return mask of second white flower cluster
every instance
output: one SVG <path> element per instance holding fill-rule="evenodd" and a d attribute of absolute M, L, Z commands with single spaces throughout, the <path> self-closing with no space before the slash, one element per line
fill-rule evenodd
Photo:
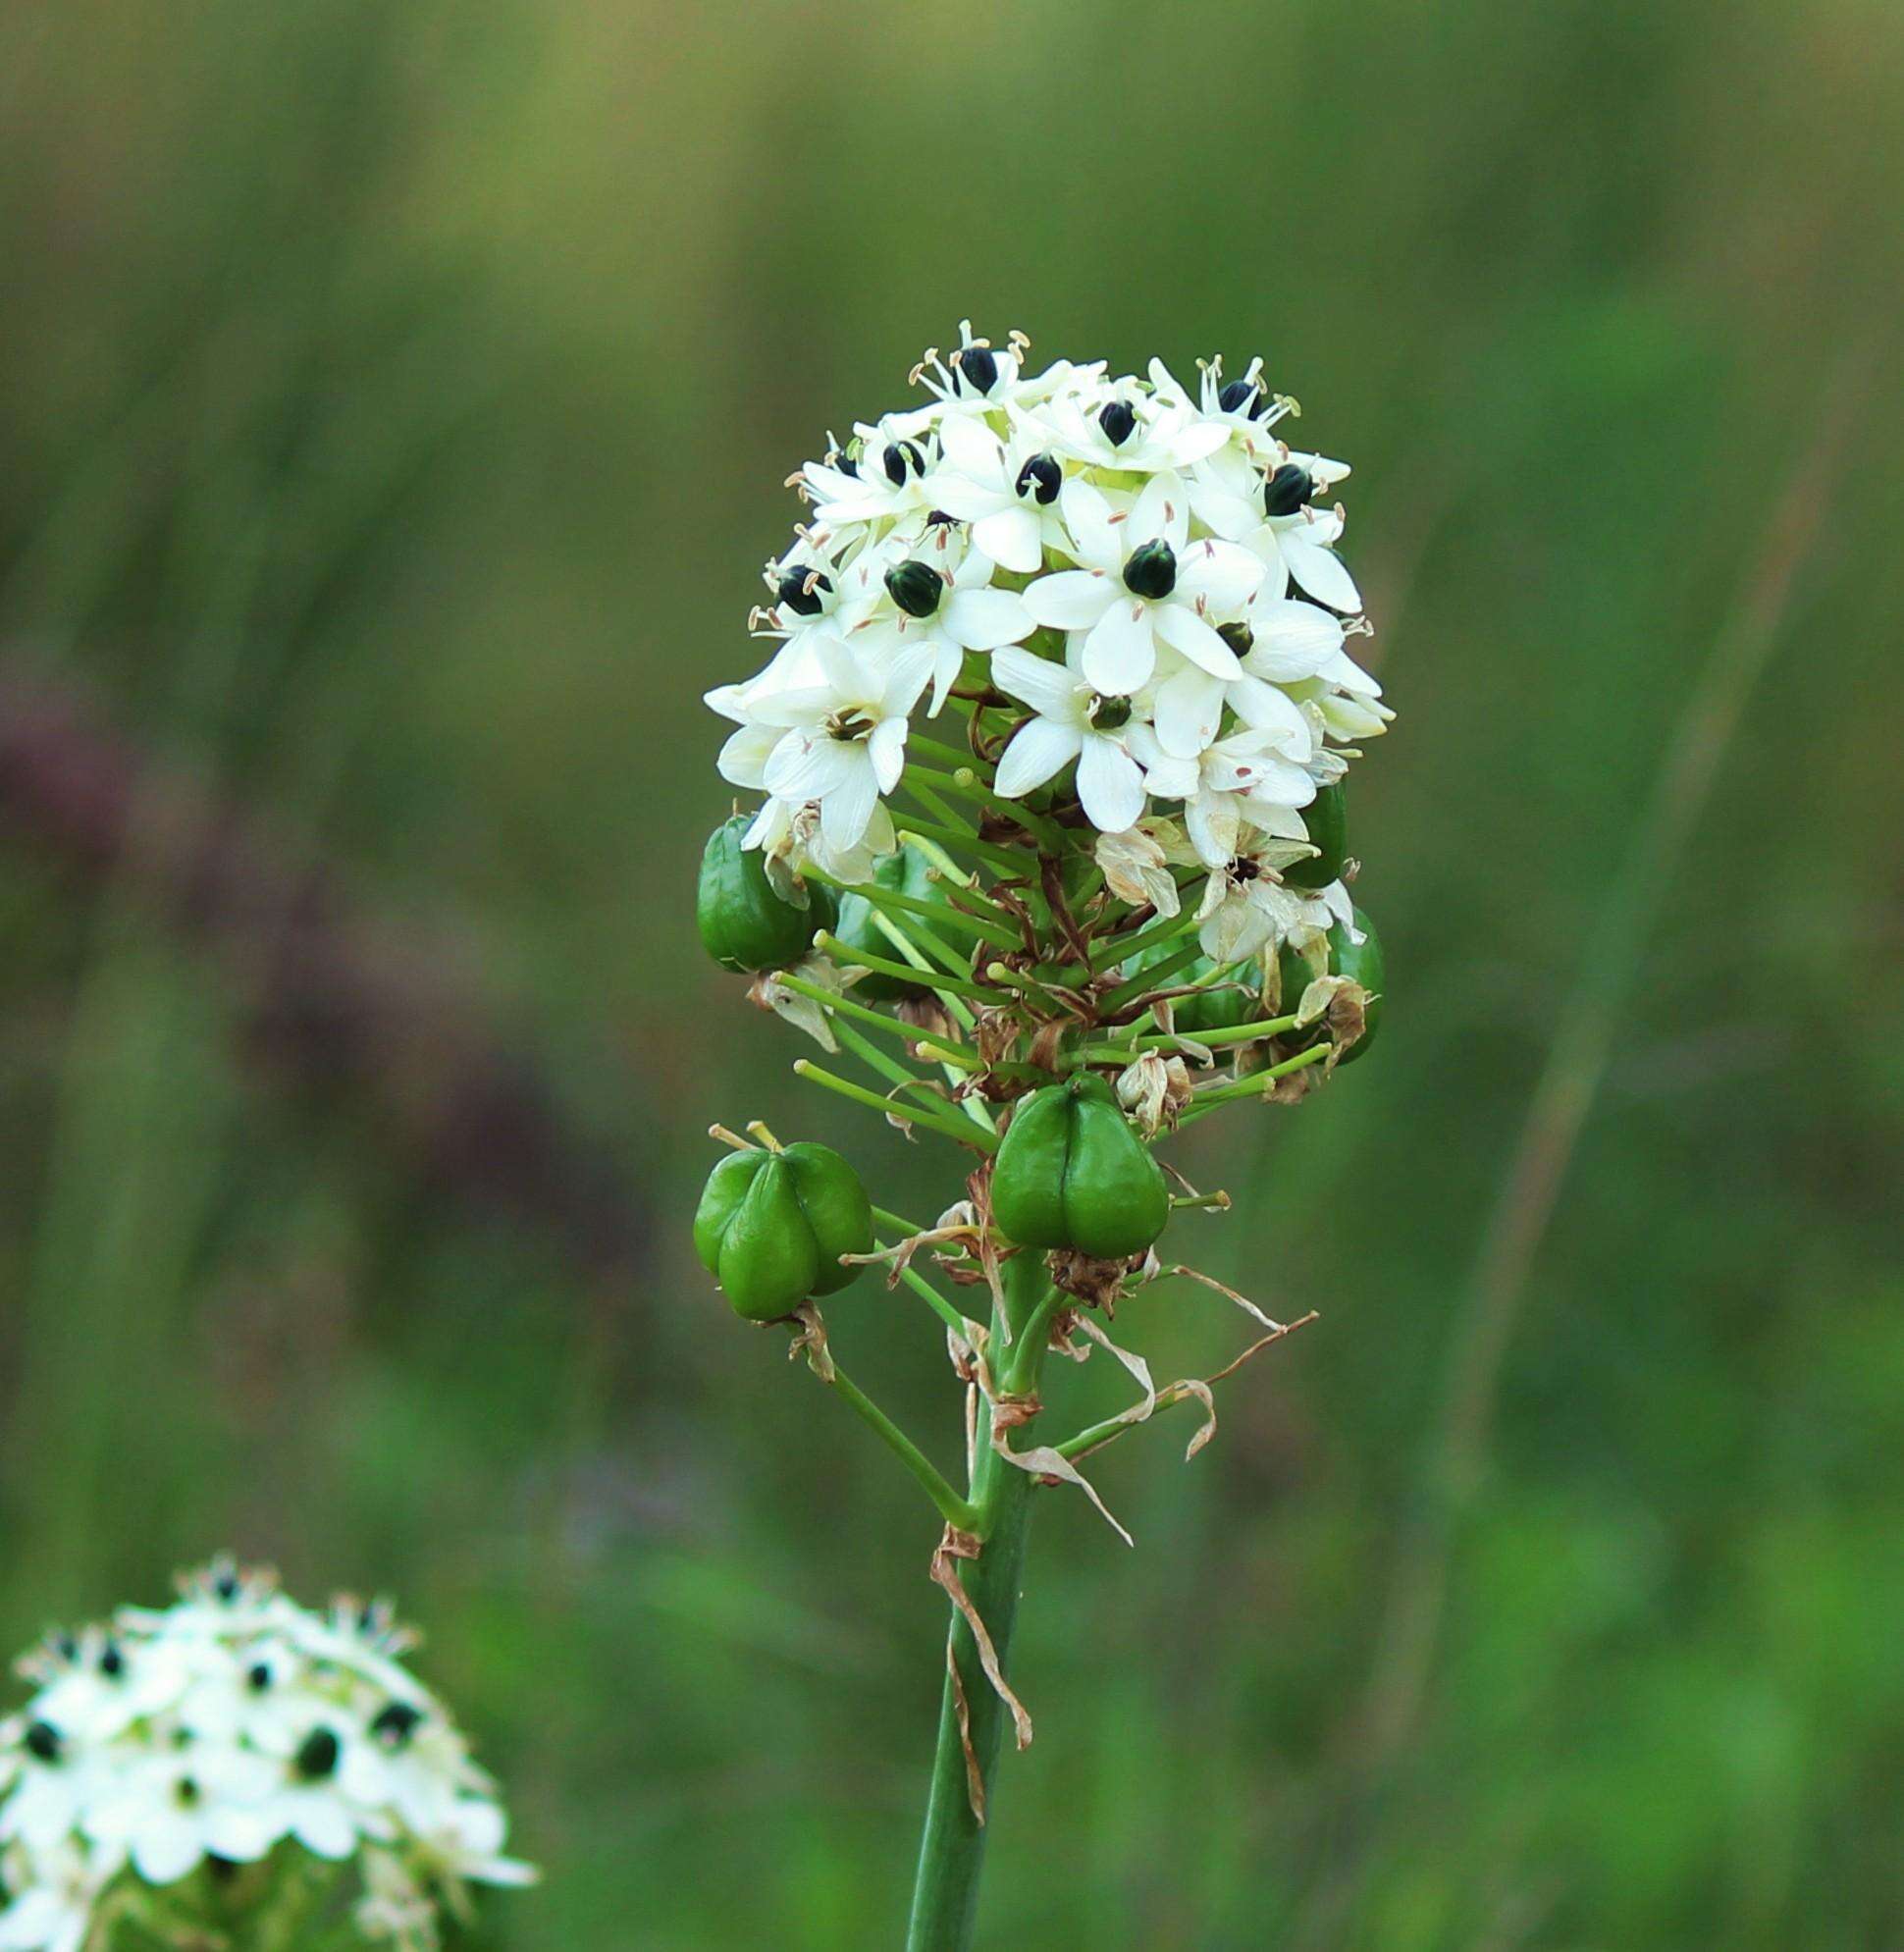
<path fill-rule="evenodd" d="M 1225 886 L 1306 854 L 1301 809 L 1344 774 L 1355 741 L 1382 732 L 1392 714 L 1346 644 L 1366 627 L 1359 591 L 1336 552 L 1345 514 L 1316 500 L 1349 472 L 1343 463 L 1289 448 L 1278 432 L 1295 405 L 1263 385 L 1259 362 L 1227 384 L 1219 361 L 1204 365 L 1194 397 L 1156 360 L 1145 378 L 1110 378 L 1102 362 L 1027 372 L 1022 337 L 997 349 L 964 330 L 959 350 L 917 369 L 930 400 L 855 427 L 852 439 L 792 478 L 814 509 L 793 547 L 767 571 L 772 602 L 755 612 L 755 628 L 778 647 L 754 679 L 710 692 L 707 703 L 737 724 L 718 758 L 724 778 L 767 796 L 747 839 L 783 861 L 857 882 L 897 840 L 884 800 L 905 778 L 912 719 L 1004 695 L 1016 719 L 989 785 L 1003 799 L 1020 800 L 1076 766 L 1076 796 L 1091 825 L 1137 848 L 1191 854 Z M 1347 894 L 1335 887 L 1310 900 L 1346 914 Z"/>
<path fill-rule="evenodd" d="M 356 1923 L 366 1937 L 433 1946 L 439 1902 L 456 1903 L 464 1880 L 516 1884 L 535 1873 L 502 1854 L 506 1820 L 495 1790 L 440 1703 L 398 1661 L 407 1641 L 383 1609 L 341 1602 L 326 1615 L 296 1607 L 267 1578 L 219 1562 L 185 1583 L 179 1604 L 161 1611 L 123 1609 L 110 1625 L 54 1637 L 23 1665 L 39 1689 L 24 1712 L 0 1729 L 0 1865 L 10 1901 L 0 1916 L 0 1948 L 64 1952 L 85 1944 L 102 1908 L 132 1877 L 150 1887 L 175 1887 L 200 1870 L 256 1865 L 284 1845 L 331 1867 L 356 1860 Z"/>

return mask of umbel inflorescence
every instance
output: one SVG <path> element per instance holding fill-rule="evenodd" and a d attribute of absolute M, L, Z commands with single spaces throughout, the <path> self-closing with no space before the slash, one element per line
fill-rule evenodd
<path fill-rule="evenodd" d="M 718 770 L 762 802 L 716 828 L 703 858 L 697 912 L 705 946 L 752 991 L 862 1075 L 802 1059 L 797 1072 L 897 1126 L 964 1148 L 964 1180 L 935 1220 L 913 1220 L 874 1203 L 854 1166 L 828 1146 L 714 1128 L 733 1152 L 714 1169 L 695 1221 L 696 1249 L 739 1314 L 794 1328 L 794 1346 L 906 1464 L 946 1523 L 931 1570 L 955 1608 L 937 1758 L 909 1944 L 918 1952 L 967 1945 L 999 1715 L 1031 1732 L 1004 1671 L 1031 1486 L 1070 1483 L 1098 1501 L 1078 1460 L 1178 1401 L 1202 1405 L 1192 1454 L 1215 1430 L 1213 1384 L 1288 1330 L 1235 1291 L 1165 1255 L 1163 1237 L 1179 1209 L 1227 1207 L 1162 1163 L 1158 1141 L 1226 1106 L 1297 1102 L 1369 1049 L 1384 1001 L 1380 943 L 1350 890 L 1346 775 L 1391 715 L 1349 643 L 1368 630 L 1330 494 L 1349 470 L 1286 441 L 1298 409 L 1251 365 L 1233 381 L 1211 360 L 1192 394 L 1156 361 L 1141 379 L 1062 361 L 1033 373 L 1021 335 L 996 347 L 966 329 L 958 350 L 915 369 L 923 401 L 864 424 L 791 478 L 810 508 L 752 620 L 774 649 L 755 677 L 707 694 L 732 724 Z M 820 1308 L 871 1262 L 938 1316 L 965 1400 L 965 1490 L 846 1377 Z M 1158 1387 L 1142 1354 L 1111 1339 L 1119 1302 L 1134 1289 L 1179 1276 L 1221 1290 L 1262 1332 L 1226 1370 Z M 1124 1412 L 1053 1439 L 1042 1429 L 1044 1358 L 1111 1354 L 1135 1387 Z"/>
<path fill-rule="evenodd" d="M 323 1614 L 291 1603 L 269 1574 L 222 1560 L 181 1581 L 178 1603 L 162 1610 L 124 1608 L 109 1623 L 52 1635 L 19 1664 L 37 1689 L 24 1711 L 0 1726 L 0 1870 L 8 1901 L 0 1916 L 0 1946 L 11 1952 L 78 1952 L 134 1942 L 142 1946 L 392 1944 L 405 1952 L 437 1947 L 442 1911 L 465 1912 L 467 1884 L 532 1882 L 534 1871 L 502 1854 L 507 1823 L 498 1794 L 442 1704 L 401 1662 L 413 1642 L 383 1604 L 340 1599 Z"/>

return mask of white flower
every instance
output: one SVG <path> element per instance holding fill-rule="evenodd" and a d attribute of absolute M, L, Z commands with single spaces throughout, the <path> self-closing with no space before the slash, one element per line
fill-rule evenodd
<path fill-rule="evenodd" d="M 762 784 L 774 798 L 794 804 L 819 803 L 821 828 L 830 847 L 853 849 L 865 835 L 879 798 L 896 787 L 903 771 L 909 715 L 931 674 L 935 651 L 928 643 L 910 646 L 880 668 L 837 638 L 822 634 L 814 643 L 824 682 L 776 692 L 749 704 L 757 721 L 783 730 L 762 767 Z"/>
<path fill-rule="evenodd" d="M 1079 798 L 1090 821 L 1104 832 L 1120 832 L 1134 825 L 1144 808 L 1142 774 L 1122 739 L 1095 722 L 1105 701 L 1076 672 L 1014 647 L 993 655 L 993 683 L 1032 708 L 1036 715 L 1020 727 L 999 762 L 995 788 L 1004 798 L 1018 798 L 1049 780 L 1076 760 Z"/>
<path fill-rule="evenodd" d="M 798 476 L 813 501 L 820 523 L 831 529 L 843 524 L 879 521 L 930 509 L 924 482 L 937 460 L 931 424 L 936 407 L 887 415 L 874 425 L 856 425 L 857 458 L 837 453 L 828 461 L 807 463 Z"/>
<path fill-rule="evenodd" d="M 1285 595 L 1292 583 L 1317 602 L 1343 613 L 1359 613 L 1364 606 L 1353 579 L 1333 549 L 1343 532 L 1346 518 L 1340 506 L 1321 512 L 1306 504 L 1288 514 L 1271 516 L 1244 538 L 1244 546 L 1263 560 L 1269 572 L 1263 587 L 1272 598 Z"/>
<path fill-rule="evenodd" d="M 276 1772 L 270 1761 L 233 1746 L 192 1744 L 127 1758 L 102 1781 L 95 1797 L 80 1817 L 79 1830 L 90 1841 L 123 1849 L 141 1877 L 152 1884 L 171 1884 L 189 1873 L 209 1855 L 243 1864 L 258 1861 L 269 1851 L 278 1834 L 261 1808 Z"/>
<path fill-rule="evenodd" d="M 1111 470 L 1151 472 L 1184 468 L 1228 445 L 1230 429 L 1203 419 L 1190 403 L 1157 399 L 1132 382 L 1102 392 L 1095 388 L 1061 394 L 1036 411 L 1036 418 L 1049 431 L 1052 446 L 1061 453 L 1088 465 Z"/>
<path fill-rule="evenodd" d="M 1191 666 L 1224 681 L 1241 674 L 1240 659 L 1211 621 L 1235 618 L 1263 575 L 1261 563 L 1239 546 L 1208 539 L 1192 543 L 1188 538 L 1189 508 L 1182 480 L 1172 473 L 1153 476 L 1128 513 L 1120 516 L 1097 489 L 1080 478 L 1067 482 L 1060 497 L 1076 558 L 1086 566 L 1042 577 L 1026 591 L 1026 607 L 1038 624 L 1066 630 L 1082 641 L 1081 672 L 1103 695 L 1130 695 L 1148 683 L 1156 667 L 1160 643 L 1178 652 Z"/>
<path fill-rule="evenodd" d="M 168 1609 L 122 1609 L 109 1628 L 58 1637 L 23 1667 L 42 1684 L 25 1712 L 0 1728 L 0 1872 L 12 1900 L 0 1915 L 0 1952 L 71 1952 L 90 1942 L 106 1910 L 136 1916 L 140 1885 L 168 1886 L 167 1915 L 190 1929 L 199 1887 L 185 1880 L 207 1859 L 252 1864 L 281 1849 L 339 1864 L 360 1859 L 367 1883 L 387 1874 L 368 1860 L 374 1847 L 421 1899 L 400 1921 L 418 1952 L 436 1947 L 436 1907 L 464 1878 L 521 1882 L 530 1873 L 498 1855 L 504 1822 L 493 1784 L 474 1765 L 445 1711 L 400 1662 L 412 1640 L 384 1603 L 338 1602 L 326 1616 L 296 1607 L 267 1578 L 221 1561 L 183 1583 L 181 1603 Z M 282 1881 L 266 1880 L 238 1939 L 276 1942 L 268 1910 Z M 221 1914 L 220 1937 L 235 1925 Z"/>
<path fill-rule="evenodd" d="M 0 1952 L 80 1952 L 91 1926 L 93 1908 L 101 1891 L 122 1867 L 120 1858 L 87 1850 L 69 1838 L 45 1851 L 31 1854 L 17 1846 L 9 1850 L 1 1869 L 7 1888 L 21 1893 L 0 1915 Z"/>
<path fill-rule="evenodd" d="M 1253 818 L 1260 823 L 1284 819 L 1288 812 L 1310 804 L 1317 788 L 1306 770 L 1280 755 L 1278 731 L 1245 727 L 1209 745 L 1193 760 L 1167 753 L 1150 726 L 1136 722 L 1128 733 L 1131 752 L 1144 768 L 1146 786 L 1151 795 L 1184 801 L 1186 828 L 1200 860 L 1215 868 L 1235 858 L 1245 821 Z"/>
<path fill-rule="evenodd" d="M 900 554 L 885 573 L 884 582 L 893 602 L 893 615 L 864 626 L 854 635 L 853 648 L 864 656 L 871 651 L 881 661 L 922 644 L 931 650 L 932 712 L 935 715 L 960 673 L 967 652 L 988 652 L 1027 637 L 1035 626 L 1019 594 L 991 587 L 995 564 L 983 553 L 955 543 L 941 527 L 922 538 L 914 554 Z"/>
<path fill-rule="evenodd" d="M 1278 878 L 1284 869 L 1314 854 L 1304 838 L 1254 840 L 1234 859 L 1212 869 L 1196 912 L 1198 944 L 1213 963 L 1235 963 L 1279 947 L 1303 928 L 1328 927 L 1328 908 L 1307 890 L 1288 887 Z M 1291 815 L 1299 827 L 1301 817 Z"/>
<path fill-rule="evenodd" d="M 1067 536 L 1056 504 L 1064 477 L 1061 463 L 1041 447 L 1037 428 L 1021 427 L 1008 445 L 979 419 L 951 415 L 941 426 L 942 466 L 929 480 L 929 495 L 935 506 L 972 526 L 972 544 L 1001 567 L 1020 574 L 1039 571 L 1046 547 L 1063 547 Z"/>

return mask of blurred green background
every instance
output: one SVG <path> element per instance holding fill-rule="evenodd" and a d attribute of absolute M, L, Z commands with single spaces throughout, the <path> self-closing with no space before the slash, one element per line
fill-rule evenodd
<path fill-rule="evenodd" d="M 1400 723 L 1357 777 L 1356 838 L 1395 984 L 1382 1051 L 1300 1110 L 1210 1121 L 1175 1156 L 1240 1210 L 1180 1225 L 1182 1246 L 1278 1310 L 1324 1317 L 1228 1387 L 1217 1445 L 1185 1467 L 1189 1420 L 1126 1440 L 1096 1473 L 1137 1553 L 1059 1494 L 1039 1510 L 1016 1668 L 1040 1737 L 1004 1776 L 983 1942 L 1045 1947 L 1861 1948 L 1904 1943 L 1904 1394 L 1900 443 L 1904 18 L 1879 0 L 992 7 L 322 0 L 23 0 L 0 16 L 0 1626 L 9 1642 L 136 1596 L 222 1543 L 282 1563 L 294 1590 L 390 1588 L 431 1634 L 427 1663 L 506 1779 L 544 1890 L 488 1909 L 494 1948 L 871 1947 L 897 1942 L 941 1668 L 929 1519 L 861 1428 L 719 1305 L 686 1247 L 714 1117 L 844 1143 L 902 1211 L 954 1196 L 936 1149 L 907 1156 L 789 1076 L 798 1043 L 700 958 L 688 893 L 702 834 L 725 809 L 702 689 L 751 667 L 743 617 L 796 509 L 780 480 L 834 428 L 899 402 L 921 347 L 1022 325 L 1041 356 L 1264 355 L 1313 445 L 1352 460 L 1350 543 Z M 870 1287 L 831 1311 L 857 1370 L 949 1459 L 958 1416 L 940 1341 L 924 1312 Z M 1222 1362 L 1248 1325 L 1181 1285 L 1124 1318 L 1162 1376 Z M 1078 1412 L 1118 1400 L 1111 1376 L 1066 1372 Z"/>

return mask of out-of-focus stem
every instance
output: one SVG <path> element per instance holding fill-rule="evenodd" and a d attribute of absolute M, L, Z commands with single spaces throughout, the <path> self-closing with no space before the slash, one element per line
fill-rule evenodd
<path fill-rule="evenodd" d="M 963 1697 L 972 1758 L 988 1807 L 994 1802 L 993 1779 L 1006 1712 L 982 1670 L 973 1633 L 962 1614 L 954 1609 L 949 1650 L 951 1668 L 943 1691 L 938 1738 L 907 1943 L 908 1952 L 966 1952 L 972 1942 L 985 1833 L 972 1807 L 959 1705 Z M 1000 1667 L 1006 1669 L 1022 1576 L 1032 1478 L 1000 1456 L 981 1432 L 970 1489 L 978 1519 L 970 1529 L 983 1541 L 979 1556 L 960 1562 L 958 1576 L 990 1636 Z M 1014 1331 L 1013 1384 L 1022 1394 L 1036 1388 L 1044 1337 L 1028 1333 L 1045 1301 L 1047 1286 L 1039 1256 L 1022 1253 L 1006 1263 L 1003 1273 L 1005 1320 L 994 1307 L 992 1346 L 1001 1347 L 1006 1328 Z"/>

